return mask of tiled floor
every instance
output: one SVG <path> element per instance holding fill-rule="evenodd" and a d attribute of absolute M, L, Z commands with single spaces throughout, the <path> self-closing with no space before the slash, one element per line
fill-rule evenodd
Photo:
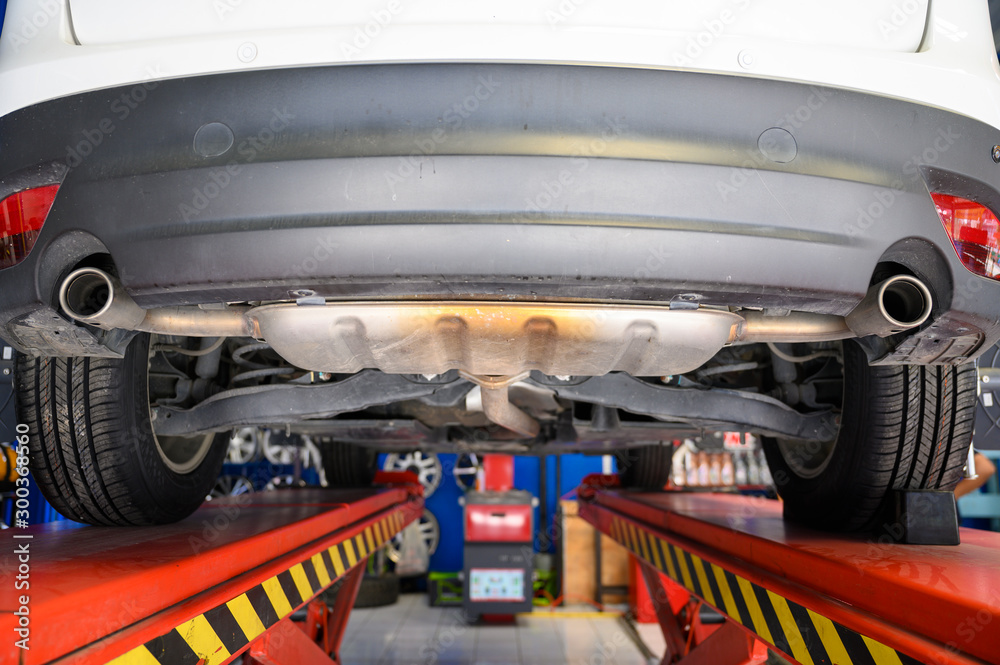
<path fill-rule="evenodd" d="M 345 665 L 405 664 L 410 665 L 454 665 L 468 663 L 486 664 L 547 665 L 565 664 L 594 665 L 646 665 L 648 661 L 615 616 L 596 616 L 588 612 L 583 616 L 550 614 L 546 611 L 518 616 L 513 624 L 469 624 L 460 608 L 429 608 L 425 594 L 404 594 L 396 605 L 374 609 L 353 610 L 340 653 Z M 658 657 L 651 662 L 658 662 L 663 652 L 663 638 L 657 625 L 640 625 L 639 632 L 649 649 Z"/>

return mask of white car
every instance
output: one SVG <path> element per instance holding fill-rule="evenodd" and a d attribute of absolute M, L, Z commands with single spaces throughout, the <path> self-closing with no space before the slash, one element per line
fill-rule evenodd
<path fill-rule="evenodd" d="M 328 477 L 340 484 L 367 483 L 374 451 L 618 452 L 627 486 L 661 488 L 669 473 L 670 441 L 714 430 L 760 434 L 788 517 L 833 530 L 871 526 L 895 489 L 950 489 L 959 478 L 970 441 L 975 394 L 974 358 L 999 339 L 1000 79 L 985 2 L 909 0 L 651 2 L 647 0 L 514 0 L 495 4 L 396 0 L 352 2 L 229 0 L 144 3 L 122 0 L 11 0 L 0 38 L 0 334 L 23 354 L 17 370 L 18 414 L 32 430 L 34 476 L 51 502 L 73 520 L 105 524 L 146 524 L 178 520 L 194 510 L 215 482 L 230 430 L 247 426 L 274 427 L 326 440 Z"/>

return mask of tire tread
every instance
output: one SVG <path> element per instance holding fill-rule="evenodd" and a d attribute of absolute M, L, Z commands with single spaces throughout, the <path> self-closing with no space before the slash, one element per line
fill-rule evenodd
<path fill-rule="evenodd" d="M 156 452 L 145 449 L 154 444 L 147 411 L 136 406 L 146 403 L 144 363 L 147 345 L 142 343 L 138 349 L 130 349 L 133 359 L 63 358 L 18 356 L 16 369 L 18 418 L 28 426 L 34 442 L 29 464 L 39 488 L 52 507 L 69 519 L 95 525 L 144 525 L 173 522 L 190 514 L 208 492 L 221 467 L 225 449 L 211 451 L 200 467 L 186 476 L 171 477 Z"/>
<path fill-rule="evenodd" d="M 775 478 L 781 478 L 778 489 L 785 500 L 785 513 L 792 519 L 835 531 L 853 531 L 871 528 L 882 514 L 892 490 L 951 490 L 960 478 L 971 439 L 975 405 L 975 366 L 971 363 L 960 366 L 869 366 L 860 346 L 844 343 L 844 378 L 846 386 L 841 428 L 829 467 L 815 479 L 800 478 L 784 460 L 780 449 L 773 440 L 765 440 L 765 450 Z"/>

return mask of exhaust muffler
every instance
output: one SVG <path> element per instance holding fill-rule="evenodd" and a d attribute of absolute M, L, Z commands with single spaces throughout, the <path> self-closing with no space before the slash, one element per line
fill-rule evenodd
<path fill-rule="evenodd" d="M 122 328 L 162 334 L 201 337 L 237 336 L 264 339 L 290 363 L 314 371 L 350 373 L 373 367 L 391 373 L 434 374 L 458 367 L 475 375 L 515 375 L 534 368 L 553 375 L 599 375 L 612 371 L 624 371 L 640 377 L 682 373 L 700 366 L 727 344 L 827 341 L 871 335 L 885 336 L 919 326 L 931 316 L 932 294 L 921 280 L 900 274 L 875 285 L 847 317 L 794 311 L 786 316 L 767 316 L 759 312 L 734 313 L 717 309 L 679 310 L 647 306 L 478 302 L 336 303 L 306 306 L 289 303 L 205 310 L 194 306 L 142 309 L 132 300 L 116 278 L 96 268 L 83 268 L 70 273 L 60 288 L 59 301 L 71 318 L 106 329 Z"/>
<path fill-rule="evenodd" d="M 618 371 L 637 376 L 680 375 L 702 366 L 726 345 L 756 342 L 802 342 L 835 340 L 874 334 L 884 336 L 920 325 L 931 315 L 931 293 L 921 281 L 909 276 L 895 276 L 873 287 L 848 317 L 800 312 L 784 316 L 766 316 L 759 312 L 734 313 L 721 308 L 677 309 L 654 306 L 510 302 L 354 302 L 319 304 L 278 303 L 255 307 L 200 308 L 192 306 L 143 309 L 135 303 L 115 277 L 92 267 L 71 272 L 60 287 L 59 300 L 67 315 L 78 321 L 107 329 L 122 329 L 191 337 L 249 337 L 266 341 L 284 360 L 301 369 L 349 375 L 370 367 L 389 373 L 430 375 L 458 369 L 483 388 L 483 409 L 492 420 L 526 437 L 537 435 L 537 423 L 507 401 L 507 380 L 537 369 L 547 375 L 596 376 Z"/>
<path fill-rule="evenodd" d="M 617 370 L 645 377 L 683 373 L 699 367 L 727 344 L 826 341 L 871 335 L 885 336 L 919 326 L 931 316 L 932 295 L 922 280 L 899 274 L 872 287 L 848 317 L 800 312 L 784 316 L 767 316 L 759 312 L 734 313 L 717 309 L 673 310 L 664 307 L 506 302 L 472 302 L 338 303 L 304 306 L 290 303 L 205 310 L 194 306 L 142 309 L 132 300 L 116 278 L 96 268 L 82 268 L 71 273 L 63 282 L 58 297 L 63 308 L 72 319 L 107 329 L 118 328 L 170 335 L 202 337 L 236 336 L 263 339 L 292 364 L 314 371 L 353 373 L 369 367 L 392 373 L 434 374 L 457 368 L 476 375 L 515 375 L 535 368 L 552 375 L 594 376 Z"/>

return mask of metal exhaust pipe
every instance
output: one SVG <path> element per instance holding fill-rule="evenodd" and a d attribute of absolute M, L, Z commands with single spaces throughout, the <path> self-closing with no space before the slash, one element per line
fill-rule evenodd
<path fill-rule="evenodd" d="M 100 270 L 91 268 L 82 268 L 71 273 L 64 281 L 59 292 L 59 300 L 64 311 L 76 320 L 107 329 L 116 328 L 131 330 L 137 329 L 145 319 L 146 311 L 139 307 L 124 290 L 116 278 Z"/>
<path fill-rule="evenodd" d="M 460 370 L 460 376 L 478 385 L 481 390 L 481 400 L 483 412 L 490 421 L 516 433 L 525 438 L 536 438 L 540 430 L 540 424 L 537 420 L 520 409 L 509 401 L 509 386 L 526 378 L 530 374 L 526 372 L 513 376 L 483 376 L 473 375 Z"/>
<path fill-rule="evenodd" d="M 807 342 L 830 341 L 856 337 L 855 333 L 850 329 L 842 316 L 802 312 L 794 312 L 784 316 L 767 316 L 760 312 L 752 311 L 740 313 L 745 320 L 735 331 L 732 343 L 741 344 L 767 342 Z"/>
<path fill-rule="evenodd" d="M 920 279 L 906 275 L 897 275 L 871 287 L 865 297 L 845 319 L 848 326 L 858 336 L 876 335 L 883 337 L 917 327 L 925 322 L 930 316 L 933 302 L 930 290 Z"/>
<path fill-rule="evenodd" d="M 62 283 L 59 293 L 59 301 L 64 311 L 75 320 L 105 329 L 117 328 L 163 334 L 202 337 L 254 336 L 254 325 L 246 315 L 248 308 L 234 308 L 206 310 L 195 307 L 166 307 L 146 310 L 136 304 L 115 277 L 101 270 L 92 268 L 82 268 L 71 273 Z"/>
<path fill-rule="evenodd" d="M 736 313 L 717 309 L 683 310 L 643 306 L 481 302 L 403 302 L 331 303 L 307 307 L 292 303 L 211 309 L 189 306 L 143 309 L 135 303 L 115 277 L 95 268 L 82 268 L 71 273 L 62 283 L 58 297 L 65 312 L 75 320 L 106 329 L 121 329 L 194 337 L 250 337 L 267 341 L 288 363 L 309 370 L 350 374 L 371 367 L 388 373 L 433 374 L 458 368 L 480 377 L 510 377 L 534 369 L 553 375 L 593 376 L 620 370 L 640 377 L 683 373 L 700 366 L 728 343 L 829 341 L 874 334 L 884 336 L 922 324 L 930 316 L 931 293 L 921 281 L 909 276 L 895 276 L 873 287 L 849 316 L 800 312 L 775 317 L 754 311 Z M 495 420 L 526 436 L 532 436 L 536 426 L 504 402 L 505 393 L 484 394 Z M 502 385 L 480 378 L 482 389 L 499 391 Z"/>

